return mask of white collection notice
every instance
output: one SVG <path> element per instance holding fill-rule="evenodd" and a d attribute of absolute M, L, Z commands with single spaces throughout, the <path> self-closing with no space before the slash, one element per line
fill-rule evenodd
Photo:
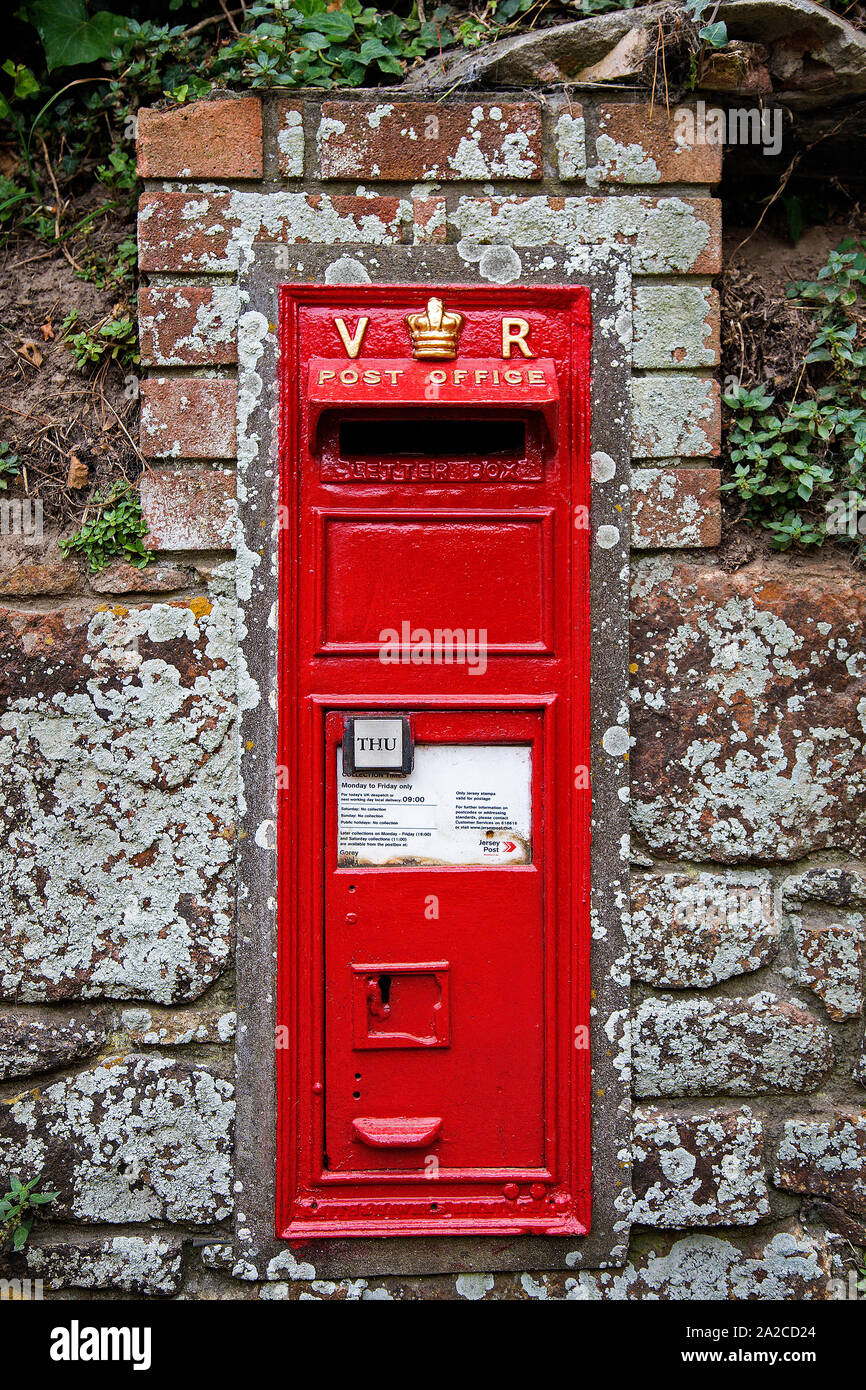
<path fill-rule="evenodd" d="M 457 866 L 482 865 L 497 867 L 531 862 L 531 751 L 529 745 L 438 744 L 416 744 L 413 773 L 404 777 L 343 775 L 342 748 L 337 748 L 338 812 L 338 859 L 341 864 L 411 866 L 430 864 Z"/>

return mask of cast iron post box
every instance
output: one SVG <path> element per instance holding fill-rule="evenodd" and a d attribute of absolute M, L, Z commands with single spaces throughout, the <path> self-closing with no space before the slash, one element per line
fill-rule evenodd
<path fill-rule="evenodd" d="M 541 1233 L 574 1237 L 589 1229 L 589 744 L 588 455 L 589 293 L 580 287 L 349 286 L 281 287 L 281 557 L 280 598 L 279 1015 L 288 1046 L 279 1050 L 280 1154 L 278 1234 L 288 1237 Z"/>

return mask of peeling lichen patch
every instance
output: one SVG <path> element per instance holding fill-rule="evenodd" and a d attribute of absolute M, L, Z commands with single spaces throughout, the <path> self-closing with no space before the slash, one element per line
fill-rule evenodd
<path fill-rule="evenodd" d="M 534 103 L 447 103 L 336 101 L 324 103 L 317 136 L 322 179 L 431 180 L 535 179 L 541 175 L 540 110 Z"/>
<path fill-rule="evenodd" d="M 833 1043 L 826 1028 L 810 1012 L 767 991 L 746 998 L 646 999 L 635 1014 L 634 1089 L 638 1096 L 712 1095 L 723 1094 L 746 1096 L 783 1091 L 814 1091 L 833 1065 Z"/>
<path fill-rule="evenodd" d="M 634 826 L 653 850 L 666 854 L 734 862 L 762 856 L 787 861 L 819 847 L 866 851 L 866 740 L 856 716 L 856 700 L 866 678 L 851 675 L 847 658 L 864 643 L 866 605 L 861 585 L 837 574 L 799 576 L 789 569 L 765 568 L 758 577 L 746 569 L 735 573 L 666 558 L 635 563 L 633 591 L 634 702 L 631 719 L 636 740 L 632 761 L 632 813 Z"/>
<path fill-rule="evenodd" d="M 790 1231 L 777 1232 L 771 1239 L 743 1245 L 714 1236 L 692 1236 L 675 1241 L 667 1250 L 655 1248 L 633 1259 L 622 1271 L 578 1274 L 567 1295 L 571 1300 L 621 1300 L 720 1301 L 757 1299 L 766 1300 L 828 1300 L 833 1259 L 826 1244 L 798 1227 Z"/>
<path fill-rule="evenodd" d="M 299 178 L 303 176 L 305 144 L 304 137 L 302 107 L 300 103 L 292 103 L 281 100 L 276 105 L 278 165 L 280 174 L 288 178 Z"/>
<path fill-rule="evenodd" d="M 708 287 L 674 283 L 657 285 L 639 284 L 634 289 L 634 336 L 633 363 L 635 367 L 645 369 L 672 367 L 713 367 L 718 360 L 719 313 L 717 293 Z"/>
<path fill-rule="evenodd" d="M 282 191 L 267 193 L 246 190 L 204 187 L 196 196 L 172 191 L 145 193 L 140 201 L 139 230 L 141 268 L 146 271 L 222 272 L 249 264 L 254 243 L 263 240 L 292 244 L 308 242 L 330 244 L 363 242 L 377 244 L 400 242 L 403 221 L 411 222 L 411 201 L 392 197 L 312 194 Z"/>
<path fill-rule="evenodd" d="M 646 274 L 673 272 L 711 273 L 719 268 L 718 207 L 713 199 L 651 198 L 633 196 L 569 198 L 535 196 L 494 199 L 461 198 L 453 217 L 462 239 L 478 242 L 506 243 L 515 246 L 564 245 L 570 248 L 610 243 L 623 243 L 632 247 L 633 273 Z"/>
<path fill-rule="evenodd" d="M 564 113 L 558 119 L 555 130 L 555 142 L 560 178 L 564 180 L 585 178 L 586 170 L 585 122 L 583 114 Z"/>
<path fill-rule="evenodd" d="M 165 1234 L 150 1236 L 127 1235 L 110 1237 L 43 1237 L 25 1247 L 24 1258 L 29 1276 L 41 1279 L 46 1287 L 53 1290 L 68 1289 L 114 1290 L 151 1296 L 175 1295 L 180 1289 L 183 1271 L 182 1242 L 175 1237 Z"/>
<path fill-rule="evenodd" d="M 632 455 L 639 458 L 704 457 L 719 453 L 720 427 L 718 385 L 714 381 L 682 374 L 656 373 L 649 376 L 637 378 L 632 382 L 632 404 L 633 412 Z"/>
<path fill-rule="evenodd" d="M 693 877 L 681 873 L 638 875 L 632 877 L 632 967 L 635 977 L 658 988 L 706 988 L 732 977 L 754 971 L 768 964 L 778 952 L 779 930 L 775 914 L 772 884 L 768 875 L 754 870 L 724 875 L 701 873 Z"/>
<path fill-rule="evenodd" d="M 591 182 L 612 181 L 634 184 L 656 184 L 661 182 L 661 173 L 654 157 L 638 143 L 620 143 L 607 134 L 600 134 L 596 140 L 596 151 L 598 163 L 591 171 Z"/>
<path fill-rule="evenodd" d="M 762 1126 L 746 1107 L 739 1111 L 719 1111 L 704 1115 L 669 1115 L 649 1109 L 636 1111 L 633 1145 L 633 1184 L 636 1200 L 631 1214 L 635 1223 L 669 1228 L 703 1226 L 755 1224 L 770 1212 L 762 1155 Z"/>
<path fill-rule="evenodd" d="M 0 726 L 0 780 L 6 854 L 0 864 L 0 997 L 24 1001 L 107 997 L 168 1003 L 198 997 L 226 967 L 230 951 L 233 794 L 234 617 L 232 605 L 215 592 L 212 611 L 197 618 L 187 605 L 159 604 L 115 612 L 68 608 L 55 615 L 1 613 L 0 624 L 6 679 Z M 27 668 L 27 694 L 21 694 L 20 670 Z"/>
<path fill-rule="evenodd" d="M 231 1213 L 230 1186 L 231 1127 L 234 1113 L 233 1087 L 207 1070 L 176 1061 L 133 1055 L 111 1059 L 97 1067 L 0 1105 L 0 1169 L 48 1172 L 60 1194 L 50 1210 L 50 1218 L 100 1224 L 160 1220 L 206 1224 L 224 1219 Z"/>
<path fill-rule="evenodd" d="M 790 1190 L 820 1194 L 844 1209 L 866 1217 L 866 1111 L 836 1116 L 828 1120 L 793 1120 L 786 1122 L 774 1180 L 777 1185 Z"/>

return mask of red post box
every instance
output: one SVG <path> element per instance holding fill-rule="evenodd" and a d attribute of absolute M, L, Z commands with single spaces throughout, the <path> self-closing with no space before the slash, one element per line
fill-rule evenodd
<path fill-rule="evenodd" d="M 573 1237 L 589 1229 L 589 733 L 588 460 L 589 292 L 581 287 L 360 286 L 281 287 L 281 502 L 280 653 L 279 1016 L 287 1046 L 277 1052 L 280 1105 L 278 1235 L 290 1237 L 540 1233 Z"/>

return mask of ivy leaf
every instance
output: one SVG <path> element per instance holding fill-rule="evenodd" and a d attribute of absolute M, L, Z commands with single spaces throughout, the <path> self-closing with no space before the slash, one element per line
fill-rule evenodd
<path fill-rule="evenodd" d="M 26 1218 L 14 1229 L 13 1240 L 13 1250 L 18 1251 L 22 1249 L 27 1240 L 32 1224 L 32 1218 Z"/>
<path fill-rule="evenodd" d="M 722 49 L 727 45 L 728 39 L 726 23 L 721 20 L 702 27 L 699 31 L 699 37 L 716 49 Z"/>
<path fill-rule="evenodd" d="M 344 42 L 354 36 L 355 26 L 353 16 L 343 11 L 322 12 L 305 18 L 299 23 L 298 27 L 303 30 L 314 31 L 328 36 L 331 42 Z"/>
<path fill-rule="evenodd" d="M 46 62 L 49 72 L 61 67 L 88 63 L 108 57 L 118 35 L 125 30 L 127 22 L 123 16 L 100 10 L 89 18 L 84 0 L 34 0 L 28 11 L 28 17 L 37 29 L 45 51 Z"/>
<path fill-rule="evenodd" d="M 40 90 L 38 82 L 28 67 L 23 64 L 16 64 L 10 58 L 2 64 L 2 71 L 13 78 L 13 100 L 24 98 L 36 93 Z"/>

